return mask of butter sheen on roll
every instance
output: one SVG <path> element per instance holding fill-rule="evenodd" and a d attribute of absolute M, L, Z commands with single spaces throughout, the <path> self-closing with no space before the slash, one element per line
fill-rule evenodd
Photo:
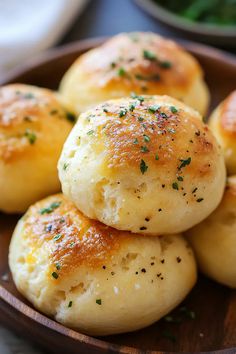
<path fill-rule="evenodd" d="M 36 308 L 65 325 L 91 335 L 105 335 L 136 330 L 152 324 L 170 311 L 182 301 L 194 285 L 196 281 L 196 265 L 192 250 L 181 235 L 171 235 L 163 237 L 147 237 L 113 229 L 97 221 L 91 220 L 78 211 L 74 204 L 68 201 L 61 193 L 47 198 L 32 206 L 18 223 L 14 232 L 10 248 L 9 262 L 14 281 L 18 289 Z"/>
<path fill-rule="evenodd" d="M 64 109 L 56 95 L 50 90 L 22 84 L 11 84 L 0 88 L 0 188 L 1 192 L 0 205 L 0 210 L 5 212 L 14 213 L 24 212 L 32 203 L 43 197 L 60 190 L 60 185 L 57 173 L 57 162 L 61 152 L 63 144 L 72 127 L 73 116 Z"/>
<path fill-rule="evenodd" d="M 209 92 L 203 77 L 203 72 L 201 66 L 193 56 L 176 43 L 151 32 L 136 32 L 132 33 L 122 33 L 113 37 L 100 46 L 87 52 L 79 57 L 69 69 L 64 76 L 60 85 L 60 92 L 65 100 L 78 114 L 103 101 L 115 98 L 128 97 L 132 91 L 138 94 L 166 94 L 181 100 L 190 106 L 198 110 L 201 114 L 205 115 L 208 109 L 209 97 Z"/>
<path fill-rule="evenodd" d="M 106 102 L 80 115 L 79 119 L 65 143 L 58 165 L 60 179 L 62 186 L 63 193 L 86 215 L 118 229 L 155 235 L 170 234 L 186 230 L 206 218 L 217 206 L 222 198 L 225 182 L 225 166 L 222 152 L 208 126 L 203 123 L 201 117 L 197 112 L 178 101 L 167 96 L 139 96 L 133 95 L 132 98 L 117 99 Z"/>

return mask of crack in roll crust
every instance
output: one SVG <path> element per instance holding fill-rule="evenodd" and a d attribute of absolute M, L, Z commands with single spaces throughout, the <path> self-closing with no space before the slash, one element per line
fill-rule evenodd
<path fill-rule="evenodd" d="M 210 127 L 212 128 L 213 132 L 218 140 L 224 151 L 226 166 L 229 174 L 231 175 L 236 173 L 236 144 L 235 140 L 236 132 L 236 91 L 233 91 L 215 110 L 210 117 L 209 122 Z"/>
<path fill-rule="evenodd" d="M 138 33 L 122 33 L 112 38 L 100 46 L 80 56 L 75 62 L 65 75 L 61 83 L 60 90 L 63 96 L 75 109 L 79 113 L 102 101 L 127 96 L 133 91 L 137 93 L 156 94 L 167 94 L 183 101 L 198 110 L 205 115 L 208 106 L 209 96 L 207 87 L 203 80 L 203 73 L 201 68 L 196 59 L 174 42 L 163 38 L 153 33 Z"/>
<path fill-rule="evenodd" d="M 150 234 L 181 232 L 206 217 L 219 203 L 223 192 L 225 180 L 225 168 L 222 153 L 214 137 L 208 127 L 202 122 L 201 117 L 198 113 L 180 102 L 167 96 L 134 96 L 134 97 L 109 101 L 82 114 L 66 142 L 58 165 L 63 191 L 77 206 L 84 213 L 91 218 L 97 219 L 108 225 L 120 229 Z"/>
<path fill-rule="evenodd" d="M 181 302 L 195 284 L 197 275 L 195 260 L 191 249 L 181 234 L 156 237 L 149 237 L 113 229 L 93 220 L 87 218 L 69 201 L 61 193 L 47 198 L 30 207 L 24 217 L 18 222 L 13 235 L 10 247 L 9 262 L 14 281 L 19 291 L 41 311 L 53 317 L 58 321 L 68 326 L 89 334 L 102 335 L 132 331 L 146 326 L 156 321 L 166 314 Z"/>
<path fill-rule="evenodd" d="M 0 210 L 8 212 L 23 212 L 33 202 L 49 193 L 59 191 L 59 183 L 56 171 L 56 165 L 63 143 L 72 127 L 71 123 L 67 119 L 67 111 L 63 107 L 55 94 L 49 90 L 32 86 L 20 84 L 11 84 L 0 88 L 0 187 L 3 192 L 0 203 Z"/>
<path fill-rule="evenodd" d="M 223 198 L 217 209 L 206 219 L 204 221 L 193 228 L 187 231 L 186 235 L 193 247 L 198 261 L 199 266 L 202 272 L 211 278 L 223 284 L 236 289 L 236 270 L 235 266 L 236 252 L 236 211 L 236 176 L 231 176 L 227 181 Z"/>

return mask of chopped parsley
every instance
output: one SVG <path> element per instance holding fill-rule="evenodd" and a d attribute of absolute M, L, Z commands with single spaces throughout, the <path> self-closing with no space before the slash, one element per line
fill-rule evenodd
<path fill-rule="evenodd" d="M 76 117 L 73 113 L 69 112 L 66 112 L 66 119 L 72 123 L 75 123 L 76 121 Z"/>
<path fill-rule="evenodd" d="M 61 202 L 55 202 L 51 203 L 49 207 L 43 208 L 38 212 L 42 215 L 51 213 L 61 205 Z"/>
<path fill-rule="evenodd" d="M 177 182 L 173 182 L 172 184 L 172 188 L 176 190 L 179 190 L 178 183 Z"/>
<path fill-rule="evenodd" d="M 142 159 L 140 163 L 140 169 L 142 174 L 144 174 L 148 169 L 148 167 L 143 159 Z"/>
<path fill-rule="evenodd" d="M 157 153 L 155 156 L 155 160 L 159 160 L 159 157 Z"/>
<path fill-rule="evenodd" d="M 144 122 L 144 118 L 142 117 L 138 117 L 138 121 L 142 122 L 143 120 Z"/>
<path fill-rule="evenodd" d="M 157 60 L 157 56 L 152 52 L 148 50 L 143 50 L 143 57 L 146 59 L 153 61 Z"/>
<path fill-rule="evenodd" d="M 182 176 L 178 176 L 177 179 L 179 181 L 183 181 L 184 180 Z"/>
<path fill-rule="evenodd" d="M 61 269 L 61 266 L 59 262 L 56 262 L 56 269 L 59 270 Z"/>
<path fill-rule="evenodd" d="M 58 277 L 58 273 L 54 272 L 51 274 L 54 279 L 58 279 L 59 275 Z"/>
<path fill-rule="evenodd" d="M 87 133 L 87 135 L 93 135 L 94 134 L 94 130 L 89 130 Z"/>
<path fill-rule="evenodd" d="M 108 110 L 105 108 L 103 108 L 103 112 L 108 113 Z"/>
<path fill-rule="evenodd" d="M 201 202 L 205 199 L 203 198 L 199 198 L 198 197 L 197 202 Z"/>
<path fill-rule="evenodd" d="M 170 109 L 173 114 L 177 113 L 178 111 L 175 106 L 170 106 Z"/>
<path fill-rule="evenodd" d="M 63 169 L 64 171 L 67 170 L 67 169 L 69 165 L 68 163 L 64 163 L 63 165 Z"/>
<path fill-rule="evenodd" d="M 143 136 L 145 142 L 150 142 L 150 137 L 145 134 Z"/>
<path fill-rule="evenodd" d="M 32 93 L 26 93 L 26 95 L 25 93 L 23 97 L 26 99 L 31 99 L 35 97 Z"/>
<path fill-rule="evenodd" d="M 69 301 L 68 306 L 68 308 L 71 308 L 73 303 L 72 301 Z"/>
<path fill-rule="evenodd" d="M 59 240 L 62 236 L 62 233 L 61 235 L 60 233 L 56 235 L 53 239 L 55 241 Z"/>
<path fill-rule="evenodd" d="M 177 168 L 180 169 L 190 164 L 191 162 L 191 157 L 186 158 L 188 159 L 180 159 L 181 163 L 179 167 Z"/>
<path fill-rule="evenodd" d="M 122 67 L 120 67 L 117 72 L 118 76 L 122 77 L 126 75 L 126 72 L 124 68 Z"/>
<path fill-rule="evenodd" d="M 96 304 L 101 305 L 102 304 L 102 300 L 100 299 L 96 299 Z"/>
<path fill-rule="evenodd" d="M 150 106 L 148 109 L 148 112 L 150 113 L 154 113 L 161 107 L 157 105 L 152 105 L 154 106 Z"/>
<path fill-rule="evenodd" d="M 111 64 L 111 68 L 115 68 L 116 67 L 116 63 L 115 62 L 111 62 L 110 66 Z"/>
<path fill-rule="evenodd" d="M 144 100 L 144 97 L 136 94 L 135 93 L 131 93 L 130 97 L 131 95 L 131 98 L 139 100 L 141 104 Z"/>
<path fill-rule="evenodd" d="M 133 112 L 136 106 L 133 102 L 131 105 L 130 103 L 129 110 L 129 111 Z"/>
<path fill-rule="evenodd" d="M 145 146 L 141 146 L 141 152 L 145 153 L 150 151 L 149 150 L 146 146 Z"/>
<path fill-rule="evenodd" d="M 159 61 L 159 63 L 160 67 L 164 69 L 168 69 L 172 67 L 172 63 L 169 61 Z"/>
<path fill-rule="evenodd" d="M 25 134 L 25 136 L 28 140 L 31 145 L 33 145 L 35 142 L 37 138 L 36 134 L 28 129 L 26 129 L 24 136 Z"/>
<path fill-rule="evenodd" d="M 127 111 L 127 109 L 121 109 L 121 111 L 119 113 L 119 117 L 121 118 L 126 115 Z"/>
<path fill-rule="evenodd" d="M 133 144 L 138 144 L 138 139 L 136 137 L 133 142 Z"/>

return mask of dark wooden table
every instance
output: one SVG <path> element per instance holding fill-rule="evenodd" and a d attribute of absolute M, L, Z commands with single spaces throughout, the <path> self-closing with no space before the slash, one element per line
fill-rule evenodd
<path fill-rule="evenodd" d="M 172 31 L 168 30 L 144 12 L 136 5 L 134 0 L 90 0 L 82 15 L 76 19 L 71 28 L 64 36 L 58 44 L 60 45 L 82 39 L 95 37 L 112 35 L 124 31 L 152 31 L 174 38 L 178 38 L 178 35 Z M 34 344 L 29 343 L 10 332 L 6 329 L 0 326 L 0 354 L 46 354 L 46 352 L 38 348 Z M 1 322 L 1 313 L 0 315 L 0 324 Z"/>

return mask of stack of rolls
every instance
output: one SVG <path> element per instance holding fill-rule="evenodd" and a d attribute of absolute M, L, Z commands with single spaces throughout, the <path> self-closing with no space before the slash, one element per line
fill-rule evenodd
<path fill-rule="evenodd" d="M 41 311 L 70 327 L 92 335 L 105 335 L 133 331 L 149 325 L 163 317 L 179 304 L 191 290 L 197 279 L 196 263 L 192 249 L 181 233 L 206 219 L 221 202 L 225 184 L 225 167 L 223 153 L 211 131 L 197 111 L 174 98 L 157 94 L 170 93 L 193 106 L 199 104 L 199 110 L 206 112 L 209 93 L 202 78 L 202 71 L 195 59 L 174 43 L 151 33 L 120 34 L 103 45 L 81 56 L 75 63 L 62 80 L 61 91 L 63 101 L 76 112 L 82 112 L 64 145 L 58 164 L 58 171 L 63 193 L 50 196 L 32 205 L 17 224 L 10 246 L 9 263 L 17 289 Z M 202 102 L 196 95 L 196 90 L 202 93 Z M 144 87 L 148 95 L 140 94 Z M 186 78 L 186 73 L 193 74 Z M 135 89 L 136 93 L 129 93 Z"/>

